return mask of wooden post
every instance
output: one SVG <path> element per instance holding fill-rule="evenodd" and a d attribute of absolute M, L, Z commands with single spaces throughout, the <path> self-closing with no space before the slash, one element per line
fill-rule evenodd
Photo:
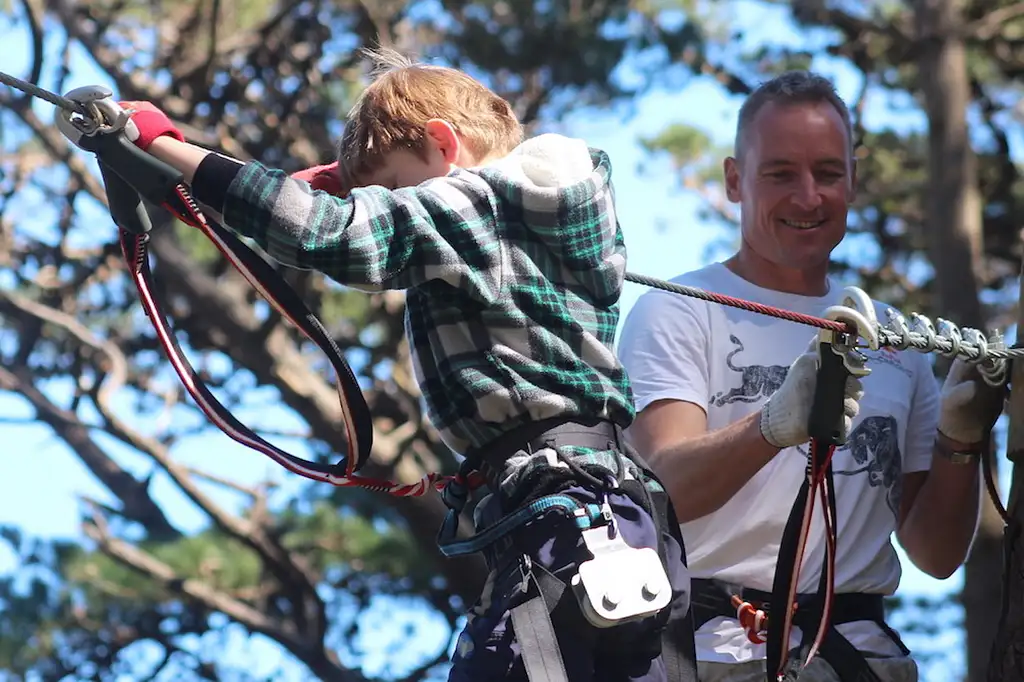
<path fill-rule="evenodd" d="M 1024 360 L 1015 360 L 1012 365 L 1007 448 L 1007 455 L 1012 467 L 1011 484 L 1007 508 L 1008 522 L 1004 532 L 1005 574 L 1003 578 L 1002 613 L 993 647 L 987 678 L 988 682 L 1024 682 L 1024 546 L 1020 532 L 1024 525 Z M 1015 347 L 1024 347 L 1024 267 L 1022 267 L 1018 304 L 1018 317 Z"/>

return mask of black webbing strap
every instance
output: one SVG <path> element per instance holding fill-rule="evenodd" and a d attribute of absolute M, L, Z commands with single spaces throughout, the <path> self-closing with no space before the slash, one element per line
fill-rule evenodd
<path fill-rule="evenodd" d="M 663 631 L 662 642 L 662 659 L 666 669 L 667 682 L 698 682 L 695 637 L 695 622 L 693 602 L 693 578 L 689 588 L 689 602 L 684 612 L 677 604 L 671 604 L 669 618 Z M 651 493 L 652 515 L 659 527 L 659 534 L 666 532 L 676 541 L 680 550 L 680 561 L 684 568 L 687 564 L 685 544 L 670 497 L 667 492 Z M 644 473 L 662 485 L 655 475 L 638 456 L 632 460 L 640 466 Z M 663 542 L 658 546 L 664 561 L 667 557 Z"/>

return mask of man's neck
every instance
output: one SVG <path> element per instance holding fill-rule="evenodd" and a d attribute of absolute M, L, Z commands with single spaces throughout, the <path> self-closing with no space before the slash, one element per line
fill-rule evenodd
<path fill-rule="evenodd" d="M 823 297 L 829 292 L 828 273 L 828 264 L 808 269 L 794 269 L 781 267 L 745 250 L 742 250 L 724 262 L 725 266 L 742 279 L 762 288 L 780 292 L 812 297 Z"/>

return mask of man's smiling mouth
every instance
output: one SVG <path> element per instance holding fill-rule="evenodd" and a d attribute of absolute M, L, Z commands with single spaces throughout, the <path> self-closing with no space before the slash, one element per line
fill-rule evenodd
<path fill-rule="evenodd" d="M 799 221 L 783 219 L 780 219 L 783 224 L 796 229 L 805 230 L 813 229 L 822 225 L 826 222 L 825 220 L 809 221 Z"/>

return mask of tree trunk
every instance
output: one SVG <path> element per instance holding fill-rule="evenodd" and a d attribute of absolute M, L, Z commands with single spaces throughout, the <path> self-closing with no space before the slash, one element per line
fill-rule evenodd
<path fill-rule="evenodd" d="M 918 59 L 918 81 L 929 123 L 929 180 L 924 204 L 928 210 L 926 225 L 931 260 L 935 267 L 937 302 L 945 315 L 962 325 L 983 329 L 985 322 L 978 294 L 982 260 L 982 226 L 981 203 L 977 183 L 977 163 L 970 143 L 965 111 L 971 100 L 965 47 L 957 29 L 962 24 L 958 0 L 916 0 L 915 19 L 921 47 Z M 1002 571 L 1002 522 L 992 501 L 984 495 L 980 528 L 966 567 L 962 600 L 964 605 L 967 646 L 967 681 L 978 682 L 987 679 L 986 669 L 995 635 L 1001 597 L 998 578 Z"/>
<path fill-rule="evenodd" d="M 992 648 L 988 680 L 992 682 L 1024 682 L 1024 548 L 1020 540 L 1020 529 L 1024 523 L 1024 504 L 1021 499 L 1024 489 L 1024 469 L 1017 464 L 1024 459 L 1024 362 L 1014 361 L 1010 387 L 1016 387 L 1011 392 L 1009 411 L 1010 419 L 1007 455 L 1013 465 L 1008 509 L 1009 521 L 1005 535 L 1007 556 L 1005 581 L 1002 603 L 1005 611 L 998 622 L 996 639 Z M 1019 312 L 1016 346 L 1022 346 L 1021 337 L 1024 326 L 1024 306 L 1020 306 Z M 1024 268 L 1022 268 L 1018 301 L 1024 300 Z"/>

